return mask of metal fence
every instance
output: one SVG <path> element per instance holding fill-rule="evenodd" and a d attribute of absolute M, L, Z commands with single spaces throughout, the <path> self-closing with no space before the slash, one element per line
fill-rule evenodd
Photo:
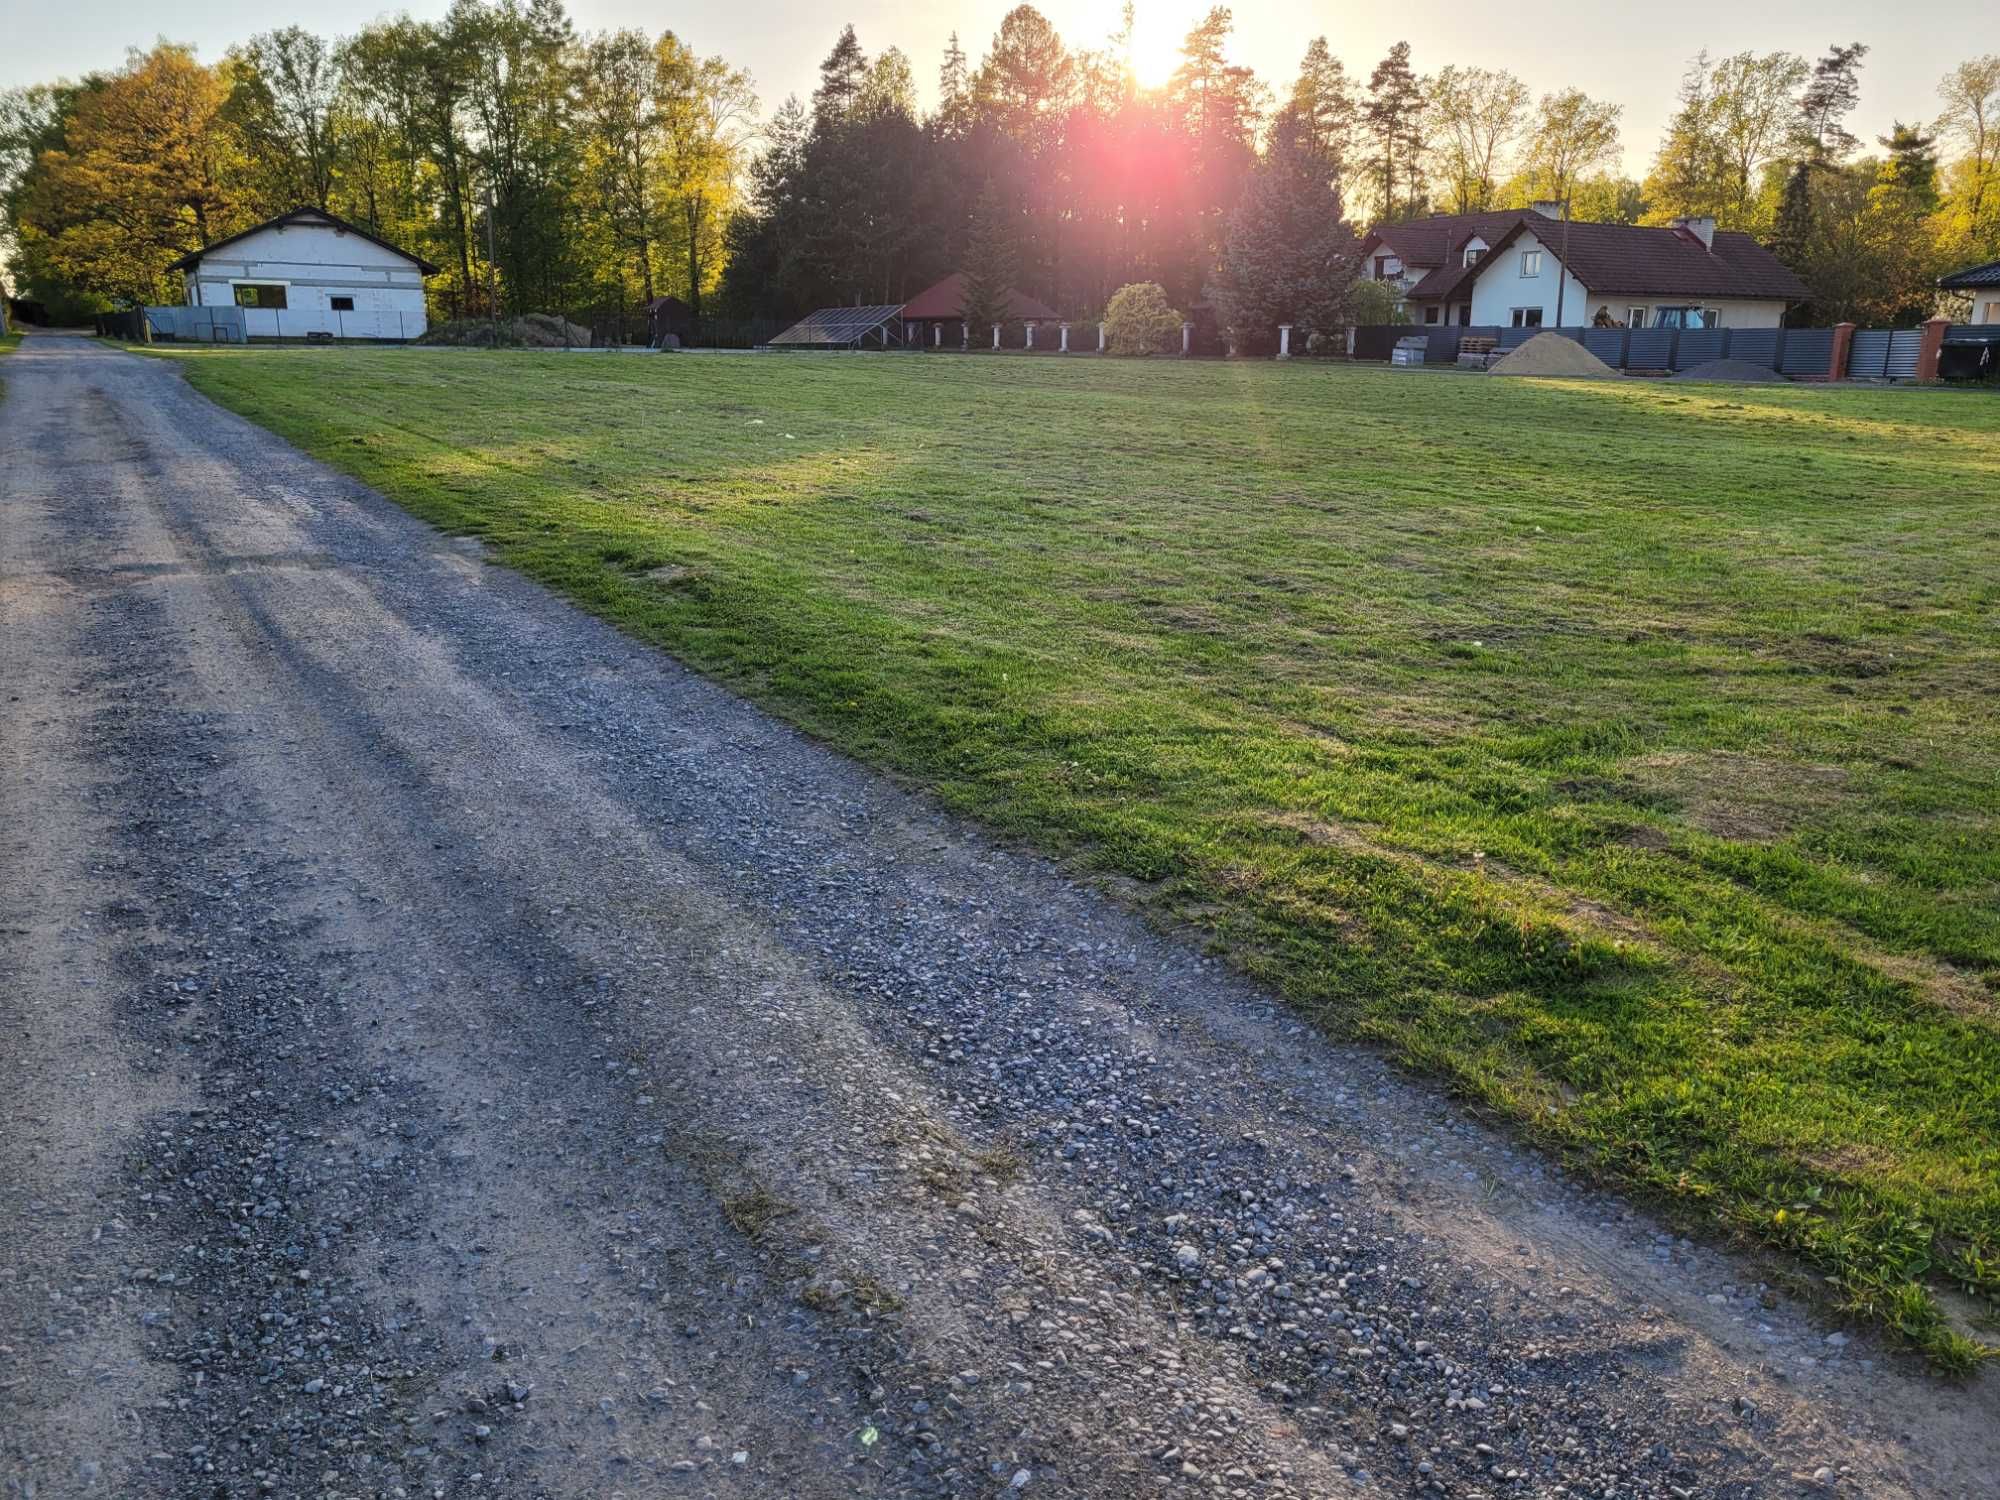
<path fill-rule="evenodd" d="M 244 308 L 227 304 L 223 306 L 155 306 L 97 315 L 95 321 L 98 335 L 134 342 L 192 342 L 208 344 L 365 342 L 369 343 L 408 342 L 423 333 L 425 325 L 419 315 L 388 311 L 357 312 Z"/>
<path fill-rule="evenodd" d="M 1539 334 L 1552 333 L 1575 340 L 1610 367 L 1631 371 L 1679 372 L 1718 359 L 1742 360 L 1792 376 L 1826 376 L 1832 355 L 1834 332 L 1830 329 L 1718 329 L 1459 326 L 1455 325 L 1364 326 L 1355 330 L 1354 358 L 1385 358 L 1399 339 L 1420 336 L 1427 340 L 1426 364 L 1454 365 L 1464 338 L 1492 338 L 1501 352 L 1511 351 Z"/>

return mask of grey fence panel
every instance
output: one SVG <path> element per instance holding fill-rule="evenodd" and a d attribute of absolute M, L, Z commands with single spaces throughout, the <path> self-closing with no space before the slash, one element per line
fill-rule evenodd
<path fill-rule="evenodd" d="M 1728 351 L 1726 357 L 1775 369 L 1779 366 L 1780 354 L 1784 341 L 1784 329 L 1728 329 Z"/>
<path fill-rule="evenodd" d="M 1851 342 L 1847 374 L 1851 378 L 1883 378 L 1886 374 L 1894 335 L 1891 330 L 1881 329 L 1856 330 Z"/>
<path fill-rule="evenodd" d="M 1516 327 L 1508 327 L 1500 330 L 1498 348 L 1505 352 L 1519 347 L 1541 330 L 1536 328 Z"/>
<path fill-rule="evenodd" d="M 1613 368 L 1623 368 L 1626 356 L 1626 330 L 1607 328 L 1603 329 L 1593 328 L 1586 331 L 1582 341 L 1586 350 Z"/>
<path fill-rule="evenodd" d="M 1832 329 L 1787 329 L 1777 369 L 1789 376 L 1825 376 L 1829 369 L 1834 335 Z"/>
<path fill-rule="evenodd" d="M 1889 345 L 1886 356 L 1884 374 L 1894 379 L 1912 379 L 1916 377 L 1917 360 L 1924 333 L 1920 328 L 1895 330 L 1889 334 Z"/>
<path fill-rule="evenodd" d="M 1673 369 L 1682 370 L 1725 357 L 1729 346 L 1729 331 L 1724 329 L 1684 329 L 1681 333 L 1673 359 Z"/>
<path fill-rule="evenodd" d="M 1670 328 L 1651 328 L 1630 330 L 1627 369 L 1671 370 L 1677 330 Z"/>
<path fill-rule="evenodd" d="M 1453 364 L 1456 360 L 1460 339 L 1464 330 L 1458 326 L 1437 325 L 1426 328 L 1428 339 L 1426 362 L 1432 364 Z"/>

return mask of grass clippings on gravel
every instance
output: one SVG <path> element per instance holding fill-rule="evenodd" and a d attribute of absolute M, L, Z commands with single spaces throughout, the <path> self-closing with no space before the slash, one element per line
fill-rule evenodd
<path fill-rule="evenodd" d="M 1940 1291 L 2000 1298 L 2000 429 L 2000 400 L 1964 393 L 1460 379 L 1359 369 L 980 357 L 666 357 L 240 349 L 186 354 L 197 387 L 852 754 L 920 783 L 948 805 L 1120 882 L 1160 918 L 1189 922 L 1336 1035 L 1374 1040 L 1604 1179 L 1801 1257 L 1850 1305 L 1885 1321 L 1953 1370 L 1985 1351 L 1943 1312 Z"/>

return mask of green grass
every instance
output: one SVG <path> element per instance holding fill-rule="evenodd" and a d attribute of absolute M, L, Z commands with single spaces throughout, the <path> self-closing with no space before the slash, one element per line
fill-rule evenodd
<path fill-rule="evenodd" d="M 1569 1160 L 1700 1222 L 1795 1252 L 1836 1298 L 1899 1329 L 1942 1366 L 1963 1370 L 1986 1351 L 1963 1332 L 2000 1285 L 2000 401 L 1970 393 L 1511 381 L 1375 370 L 1006 358 L 642 358 L 304 350 L 181 355 L 194 385 L 456 532 L 482 536 L 504 561 L 948 804 L 1115 882 L 1160 921 L 1188 923 L 1336 1035 L 1373 1040 Z"/>

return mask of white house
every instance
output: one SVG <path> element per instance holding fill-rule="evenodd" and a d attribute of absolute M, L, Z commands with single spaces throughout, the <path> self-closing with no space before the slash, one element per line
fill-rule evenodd
<path fill-rule="evenodd" d="M 424 278 L 440 269 L 323 210 L 301 207 L 194 252 L 168 267 L 184 273 L 188 306 L 242 308 L 247 338 L 293 338 L 322 335 L 348 339 L 410 340 L 426 329 Z"/>
<path fill-rule="evenodd" d="M 1483 326 L 1580 326 L 1772 328 L 1780 325 L 1787 306 L 1808 296 L 1797 276 L 1747 234 L 1717 231 L 1713 219 L 1686 219 L 1662 228 L 1562 221 L 1556 205 L 1542 204 L 1533 209 L 1469 215 L 1444 215 L 1374 228 L 1362 243 L 1364 273 L 1395 284 L 1415 321 Z"/>
<path fill-rule="evenodd" d="M 2000 260 L 1972 267 L 1941 278 L 1938 284 L 1943 291 L 1970 298 L 1970 309 L 1965 321 L 1974 325 L 2000 325 Z"/>

